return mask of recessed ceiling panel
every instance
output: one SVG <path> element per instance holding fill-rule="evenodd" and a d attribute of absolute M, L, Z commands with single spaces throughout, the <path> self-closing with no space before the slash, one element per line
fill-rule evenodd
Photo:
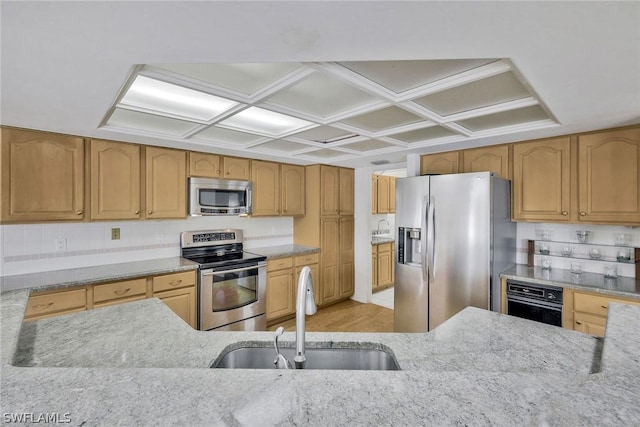
<path fill-rule="evenodd" d="M 216 64 L 152 64 L 152 66 L 163 69 L 221 87 L 233 90 L 248 95 L 252 94 L 282 78 L 297 68 L 303 66 L 299 63 L 220 63 Z"/>
<path fill-rule="evenodd" d="M 340 129 L 328 126 L 320 126 L 289 136 L 314 142 L 325 143 L 335 142 L 349 138 L 355 137 L 356 135 L 350 132 Z"/>
<path fill-rule="evenodd" d="M 344 156 L 348 153 L 330 149 L 321 149 L 315 151 L 301 154 L 301 155 L 319 158 L 323 159 L 327 159 Z"/>
<path fill-rule="evenodd" d="M 518 80 L 511 72 L 507 72 L 483 79 L 475 81 L 471 83 L 442 91 L 420 98 L 413 101 L 433 111 L 442 116 L 446 116 L 462 112 L 524 98 L 531 96 L 529 92 Z"/>
<path fill-rule="evenodd" d="M 388 137 L 409 143 L 423 142 L 423 141 L 457 135 L 458 134 L 446 128 L 439 126 L 433 126 L 431 127 L 423 128 L 411 131 L 390 135 Z"/>
<path fill-rule="evenodd" d="M 371 132 L 377 132 L 398 127 L 404 125 L 425 121 L 425 119 L 398 107 L 392 106 L 383 109 L 357 116 L 342 120 L 341 122 Z"/>
<path fill-rule="evenodd" d="M 341 62 L 341 65 L 395 92 L 399 93 L 425 85 L 447 77 L 496 61 L 496 59 L 452 59 L 448 60 L 418 60 L 396 61 L 375 61 Z"/>
<path fill-rule="evenodd" d="M 396 145 L 394 145 L 380 140 L 372 139 L 361 141 L 343 145 L 341 145 L 341 148 L 345 148 L 361 152 L 365 152 L 375 150 L 391 147 Z"/>
<path fill-rule="evenodd" d="M 324 118 L 338 114 L 379 100 L 375 97 L 350 85 L 328 75 L 320 73 L 315 73 L 299 83 L 269 98 L 268 103 L 282 106 L 319 117 Z"/>
<path fill-rule="evenodd" d="M 274 112 L 258 107 L 250 107 L 239 112 L 220 122 L 219 125 L 225 127 L 230 127 L 239 130 L 257 133 L 276 137 L 283 134 L 307 127 L 312 126 L 313 123 L 290 116 Z"/>
<path fill-rule="evenodd" d="M 266 143 L 261 144 L 257 145 L 251 147 L 251 149 L 263 149 L 275 151 L 289 152 L 293 152 L 298 151 L 302 149 L 307 149 L 311 148 L 310 146 L 289 141 L 283 140 L 273 140 Z"/>
<path fill-rule="evenodd" d="M 456 122 L 471 131 L 482 131 L 490 129 L 516 125 L 531 122 L 549 119 L 548 114 L 538 105 L 520 109 L 502 112 L 460 121 Z"/>
<path fill-rule="evenodd" d="M 266 138 L 253 134 L 245 133 L 213 126 L 191 136 L 196 139 L 202 139 L 216 142 L 237 144 L 244 145 L 259 141 Z"/>
<path fill-rule="evenodd" d="M 186 133 L 195 127 L 195 123 L 160 116 L 122 109 L 116 108 L 106 124 L 121 128 L 163 134 L 167 134 L 175 136 L 180 136 Z"/>

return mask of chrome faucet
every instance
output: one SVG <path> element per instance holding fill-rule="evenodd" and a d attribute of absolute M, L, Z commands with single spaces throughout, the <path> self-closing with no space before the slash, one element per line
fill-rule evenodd
<path fill-rule="evenodd" d="M 295 369 L 303 369 L 306 361 L 305 350 L 305 315 L 311 315 L 315 314 L 317 309 L 314 298 L 313 289 L 313 284 L 310 267 L 304 266 L 300 274 L 297 291 L 296 318 L 296 353 L 294 359 Z"/>
<path fill-rule="evenodd" d="M 280 352 L 278 345 L 278 339 L 284 332 L 284 327 L 278 327 L 275 333 L 274 340 L 274 345 L 276 354 L 276 358 L 273 362 L 277 369 L 290 369 L 291 367 L 289 362 Z"/>
<path fill-rule="evenodd" d="M 381 229 L 380 231 L 380 226 L 382 222 L 385 222 L 387 224 L 387 228 L 382 230 L 388 232 L 390 228 L 390 224 L 387 220 L 383 218 L 384 219 L 379 220 L 378 224 L 377 233 L 378 234 L 382 234 Z"/>

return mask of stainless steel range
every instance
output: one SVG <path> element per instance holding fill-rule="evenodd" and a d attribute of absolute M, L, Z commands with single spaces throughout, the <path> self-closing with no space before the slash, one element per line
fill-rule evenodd
<path fill-rule="evenodd" d="M 243 251 L 243 232 L 238 229 L 183 232 L 181 236 L 182 257 L 200 264 L 198 279 L 198 329 L 203 330 L 235 331 L 252 330 L 266 330 L 266 256 Z"/>

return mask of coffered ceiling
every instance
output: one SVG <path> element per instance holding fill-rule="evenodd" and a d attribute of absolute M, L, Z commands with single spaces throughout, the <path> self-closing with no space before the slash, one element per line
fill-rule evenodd
<path fill-rule="evenodd" d="M 399 2 L 395 1 L 211 2 L 21 2 L 2 2 L 1 124 L 133 142 L 306 164 L 319 162 L 357 167 L 379 161 L 402 162 L 410 152 L 417 154 L 517 141 L 640 123 L 640 2 Z"/>

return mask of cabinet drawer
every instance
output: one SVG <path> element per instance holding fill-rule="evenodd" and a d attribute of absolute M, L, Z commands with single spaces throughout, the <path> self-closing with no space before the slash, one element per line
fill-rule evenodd
<path fill-rule="evenodd" d="M 617 303 L 635 305 L 640 305 L 640 301 L 636 302 L 632 301 L 593 295 L 574 292 L 574 310 L 601 316 L 607 316 L 608 308 L 608 304 L 612 302 Z"/>
<path fill-rule="evenodd" d="M 195 286 L 195 272 L 190 271 L 188 272 L 178 273 L 159 276 L 153 277 L 152 282 L 153 292 L 157 292 L 166 290 L 175 289 L 191 286 Z"/>
<path fill-rule="evenodd" d="M 146 278 L 141 278 L 133 280 L 117 282 L 101 285 L 94 286 L 94 291 L 93 302 L 98 303 L 121 298 L 127 298 L 138 295 L 146 295 Z"/>
<path fill-rule="evenodd" d="M 319 254 L 317 253 L 313 253 L 309 254 L 301 255 L 295 257 L 295 266 L 303 266 L 313 264 L 317 264 L 319 261 Z"/>
<path fill-rule="evenodd" d="M 47 314 L 71 310 L 78 309 L 82 309 L 86 308 L 86 288 L 77 289 L 41 295 L 36 295 L 30 296 L 28 302 L 25 314 L 26 318 L 45 315 Z"/>
<path fill-rule="evenodd" d="M 378 253 L 387 252 L 391 252 L 392 250 L 392 243 L 390 242 L 388 243 L 378 244 L 377 247 L 378 247 L 377 249 Z"/>
<path fill-rule="evenodd" d="M 293 266 L 293 259 L 292 257 L 288 257 L 286 258 L 282 258 L 270 260 L 267 261 L 267 272 L 272 271 L 290 268 L 294 267 Z"/>

